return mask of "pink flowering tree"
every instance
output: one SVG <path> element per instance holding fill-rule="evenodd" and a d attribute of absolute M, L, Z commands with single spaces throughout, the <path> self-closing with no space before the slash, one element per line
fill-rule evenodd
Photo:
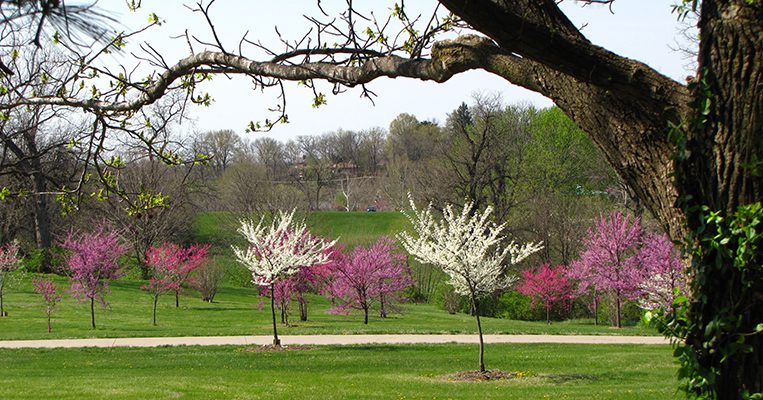
<path fill-rule="evenodd" d="M 19 267 L 19 263 L 18 252 L 19 248 L 17 243 L 11 242 L 0 247 L 0 317 L 5 317 L 7 314 L 4 307 L 4 298 L 7 290 L 16 279 L 16 273 Z"/>
<path fill-rule="evenodd" d="M 252 272 L 252 283 L 262 287 L 269 287 L 271 294 L 275 293 L 275 286 L 278 282 L 288 278 L 299 272 L 301 268 L 308 268 L 328 262 L 329 258 L 329 250 L 337 241 L 327 242 L 310 234 L 304 222 L 294 222 L 294 210 L 288 213 L 280 211 L 268 225 L 262 217 L 257 225 L 252 221 L 241 221 L 241 226 L 238 231 L 243 235 L 250 245 L 243 249 L 233 246 L 236 259 Z M 280 346 L 280 340 L 277 334 L 275 295 L 271 295 L 271 305 L 272 323 L 274 336 L 273 345 Z"/>
<path fill-rule="evenodd" d="M 364 317 L 364 324 L 368 324 L 369 311 L 374 303 L 379 302 L 381 316 L 386 317 L 391 301 L 398 292 L 412 284 L 412 279 L 405 263 L 405 256 L 394 251 L 395 247 L 392 240 L 388 238 L 380 238 L 376 243 L 368 247 L 357 247 L 348 255 L 339 258 L 330 268 L 331 278 L 326 290 L 331 298 L 338 301 L 333 310 L 337 312 L 345 312 L 352 309 L 362 310 Z"/>
<path fill-rule="evenodd" d="M 48 278 L 37 277 L 32 280 L 34 291 L 41 296 L 46 307 L 48 333 L 52 333 L 51 317 L 56 305 L 59 303 L 62 298 L 62 294 L 57 291 L 57 288 L 54 282 Z"/>
<path fill-rule="evenodd" d="M 71 281 L 71 291 L 80 302 L 89 300 L 90 304 L 92 329 L 96 328 L 94 303 L 97 299 L 105 308 L 108 304 L 105 300 L 105 295 L 108 291 L 109 281 L 118 278 L 121 274 L 117 259 L 128 251 L 127 247 L 121 244 L 117 233 L 102 226 L 92 232 L 84 233 L 70 232 L 63 244 L 64 248 L 71 252 L 66 262 Z"/>
<path fill-rule="evenodd" d="M 546 313 L 547 323 L 551 323 L 550 316 L 550 312 L 553 307 L 560 304 L 568 307 L 574 296 L 574 289 L 564 266 L 560 265 L 552 268 L 549 264 L 543 264 L 536 270 L 526 270 L 522 272 L 522 279 L 517 287 L 517 291 L 532 298 L 532 302 L 533 306 L 542 305 L 545 309 Z"/>
<path fill-rule="evenodd" d="M 184 284 L 193 284 L 192 275 L 206 263 L 210 245 L 195 244 L 186 248 L 173 243 L 165 243 L 158 247 L 150 247 L 146 254 L 146 263 L 153 274 L 149 284 L 144 288 L 154 295 L 154 303 L 156 304 L 160 295 L 167 292 L 174 292 L 176 309 L 179 305 L 179 293 Z"/>
<path fill-rule="evenodd" d="M 652 233 L 645 236 L 640 249 L 636 256 L 643 271 L 643 277 L 639 285 L 640 294 L 639 306 L 647 310 L 654 310 L 661 309 L 667 311 L 673 310 L 673 305 L 677 296 L 685 294 L 685 290 L 687 286 L 687 278 L 684 270 L 679 252 L 665 234 Z"/>
<path fill-rule="evenodd" d="M 617 327 L 622 327 L 621 312 L 623 300 L 636 300 L 640 293 L 639 285 L 642 280 L 643 273 L 636 256 L 642 235 L 642 230 L 639 218 L 632 218 L 616 210 L 606 218 L 602 217 L 597 218 L 594 229 L 589 229 L 587 237 L 584 241 L 584 249 L 579 259 L 571 263 L 569 270 L 571 277 L 579 281 L 579 290 L 586 292 L 593 292 L 595 302 L 598 294 L 605 292 L 611 294 L 614 302 L 614 322 Z M 593 309 L 598 312 L 598 301 Z"/>

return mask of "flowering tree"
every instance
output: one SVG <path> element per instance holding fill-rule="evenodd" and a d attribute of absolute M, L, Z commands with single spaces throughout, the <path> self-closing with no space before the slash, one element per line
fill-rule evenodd
<path fill-rule="evenodd" d="M 18 252 L 18 243 L 12 242 L 0 247 L 0 317 L 4 317 L 7 315 L 4 308 L 4 296 L 7 289 L 13 281 L 14 274 L 18 269 L 19 265 Z"/>
<path fill-rule="evenodd" d="M 395 248 L 391 239 L 387 238 L 380 238 L 376 243 L 369 247 L 357 247 L 348 255 L 341 257 L 332 265 L 330 282 L 327 288 L 330 297 L 341 301 L 334 307 L 334 311 L 342 312 L 351 309 L 357 309 L 364 312 L 364 324 L 368 323 L 369 310 L 374 302 L 378 301 L 380 305 L 380 315 L 386 318 L 387 308 L 393 295 L 411 284 L 410 273 L 405 264 L 405 256 L 394 252 Z"/>
<path fill-rule="evenodd" d="M 252 282 L 257 285 L 269 287 L 274 294 L 276 283 L 297 273 L 301 268 L 326 263 L 328 259 L 329 250 L 337 241 L 327 242 L 311 235 L 303 222 L 298 223 L 293 221 L 295 209 L 288 213 L 281 211 L 275 216 L 270 224 L 266 224 L 263 217 L 256 225 L 251 221 L 242 220 L 238 231 L 245 237 L 250 245 L 244 250 L 233 245 L 233 250 L 237 260 L 250 270 L 253 277 Z M 273 344 L 280 347 L 280 339 L 278 339 L 275 312 L 275 296 L 271 295 L 271 309 L 274 338 Z"/>
<path fill-rule="evenodd" d="M 52 332 L 51 317 L 57 303 L 62 299 L 62 295 L 57 290 L 55 283 L 48 278 L 37 277 L 33 279 L 33 287 L 35 292 L 41 295 L 46 306 L 46 310 L 48 333 Z"/>
<path fill-rule="evenodd" d="M 672 311 L 675 298 L 687 288 L 687 278 L 684 272 L 680 256 L 673 244 L 665 234 L 652 233 L 646 236 L 636 257 L 643 271 L 643 278 L 639 284 L 640 296 L 640 307 L 649 310 L 663 309 Z"/>
<path fill-rule="evenodd" d="M 150 247 L 146 255 L 146 262 L 153 273 L 148 284 L 141 287 L 152 295 L 153 302 L 152 317 L 153 325 L 156 325 L 156 312 L 159 298 L 163 293 L 174 292 L 176 307 L 179 307 L 179 292 L 183 284 L 189 282 L 192 273 L 198 269 L 207 261 L 206 256 L 210 247 L 209 245 L 191 245 L 187 249 L 172 243 L 165 243 L 159 247 Z"/>
<path fill-rule="evenodd" d="M 431 205 L 426 210 L 418 210 L 411 199 L 412 215 L 408 216 L 418 237 L 414 238 L 406 232 L 399 233 L 399 237 L 404 248 L 421 262 L 437 265 L 449 276 L 449 283 L 458 294 L 468 296 L 475 312 L 480 344 L 479 367 L 481 372 L 485 372 L 484 359 L 484 345 L 479 314 L 479 299 L 509 286 L 515 279 L 508 276 L 507 265 L 519 263 L 528 256 L 542 248 L 542 244 L 528 243 L 522 245 L 512 242 L 505 246 L 503 244 L 505 238 L 502 234 L 506 224 L 497 225 L 489 220 L 493 207 L 489 207 L 483 212 L 472 210 L 473 204 L 468 202 L 460 212 L 455 211 L 451 205 L 446 206 L 441 221 L 434 217 Z"/>
<path fill-rule="evenodd" d="M 550 324 L 550 311 L 553 306 L 559 303 L 567 305 L 574 298 L 573 289 L 570 280 L 564 266 L 560 265 L 552 268 L 549 264 L 543 264 L 536 270 L 526 270 L 522 272 L 522 280 L 516 289 L 521 293 L 531 297 L 533 301 L 533 305 L 541 304 L 545 307 L 546 313 L 547 323 Z"/>
<path fill-rule="evenodd" d="M 109 289 L 108 281 L 120 277 L 120 269 L 117 259 L 128 251 L 127 247 L 119 243 L 119 237 L 117 233 L 100 226 L 95 231 L 88 233 L 82 233 L 70 232 L 63 244 L 64 248 L 68 249 L 71 253 L 67 260 L 68 270 L 72 284 L 71 289 L 75 297 L 83 301 L 90 299 L 91 319 L 92 328 L 96 329 L 94 306 L 96 298 L 106 307 L 105 295 Z"/>
<path fill-rule="evenodd" d="M 588 236 L 584 242 L 584 249 L 579 259 L 570 264 L 570 276 L 580 281 L 579 290 L 584 291 L 594 291 L 594 296 L 600 292 L 607 292 L 613 295 L 615 305 L 615 324 L 618 328 L 622 326 L 621 317 L 621 309 L 623 300 L 628 299 L 633 300 L 639 297 L 640 292 L 639 285 L 642 280 L 643 274 L 636 255 L 642 235 L 642 230 L 639 218 L 631 218 L 616 210 L 608 218 L 600 217 L 596 219 L 595 228 L 588 231 Z"/>

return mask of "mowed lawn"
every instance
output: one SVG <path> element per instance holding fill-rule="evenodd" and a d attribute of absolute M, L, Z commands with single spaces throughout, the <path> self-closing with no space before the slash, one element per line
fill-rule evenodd
<path fill-rule="evenodd" d="M 250 348 L 233 346 L 88 349 L 42 349 L 0 350 L 0 399 L 333 399 L 668 399 L 677 398 L 675 370 L 669 346 L 621 345 L 487 345 L 486 360 L 488 368 L 518 373 L 517 379 L 483 382 L 457 382 L 448 379 L 447 375 L 476 368 L 477 347 L 472 345 L 329 346 L 278 352 L 252 352 Z"/>
<path fill-rule="evenodd" d="M 157 315 L 157 326 L 151 325 L 151 296 L 139 288 L 144 282 L 131 280 L 119 280 L 111 283 L 111 292 L 107 295 L 108 309 L 95 305 L 97 329 L 91 329 L 89 303 L 80 303 L 67 294 L 63 302 L 58 305 L 53 315 L 53 332 L 48 335 L 43 303 L 31 287 L 31 277 L 27 277 L 24 284 L 6 294 L 5 305 L 9 315 L 0 319 L 0 340 L 109 337 L 252 335 L 272 333 L 268 298 L 259 297 L 255 288 L 224 287 L 212 303 L 203 302 L 195 292 L 189 291 L 180 297 L 180 308 L 175 307 L 173 295 L 169 294 L 161 297 Z M 401 313 L 384 318 L 372 315 L 368 325 L 362 324 L 362 314 L 338 315 L 329 313 L 331 306 L 329 301 L 319 295 L 308 295 L 309 320 L 301 323 L 295 301 L 289 326 L 279 325 L 279 334 L 347 334 L 372 333 L 476 333 L 475 319 L 465 314 L 451 315 L 435 306 L 426 304 L 404 304 L 400 306 Z M 486 317 L 482 319 L 485 333 L 531 334 L 656 335 L 654 330 L 638 326 L 618 329 L 607 326 L 595 326 L 588 320 L 558 322 L 548 325 L 544 322 L 519 321 Z M 68 291 L 67 280 L 57 277 L 58 286 Z"/>

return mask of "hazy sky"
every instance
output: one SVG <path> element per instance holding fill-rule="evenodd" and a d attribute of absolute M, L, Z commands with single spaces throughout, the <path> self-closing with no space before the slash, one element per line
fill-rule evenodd
<path fill-rule="evenodd" d="M 543 108 L 552 104 L 548 99 L 510 84 L 502 79 L 482 71 L 473 71 L 458 75 L 443 84 L 407 79 L 378 79 L 368 86 L 377 94 L 375 105 L 359 96 L 359 90 L 351 90 L 338 96 L 328 96 L 328 104 L 316 109 L 312 109 L 312 93 L 295 85 L 287 86 L 289 124 L 279 125 L 270 133 L 245 134 L 244 130 L 250 120 L 258 121 L 270 116 L 266 111 L 277 103 L 275 90 L 264 91 L 252 90 L 251 82 L 243 77 L 228 78 L 219 76 L 203 87 L 215 100 L 209 108 L 193 107 L 189 112 L 196 122 L 184 125 L 183 130 L 231 129 L 246 137 L 269 136 L 282 140 L 305 134 L 318 134 L 339 129 L 359 130 L 375 126 L 387 127 L 390 121 L 403 111 L 412 114 L 423 120 L 444 121 L 447 114 L 464 101 L 468 103 L 473 92 L 500 92 L 506 103 L 526 102 Z M 592 42 L 625 56 L 643 61 L 659 71 L 681 82 L 687 74 L 681 54 L 672 50 L 679 37 L 676 16 L 670 12 L 673 0 L 618 0 L 613 5 L 611 14 L 608 7 L 594 5 L 583 7 L 578 3 L 568 0 L 560 4 L 575 25 L 584 26 L 583 32 Z M 300 38 L 310 26 L 302 15 L 320 16 L 315 0 L 283 0 L 278 2 L 257 0 L 217 0 L 212 9 L 212 18 L 224 45 L 233 51 L 237 50 L 240 39 L 247 31 L 249 40 L 259 40 L 268 45 L 278 49 L 274 26 L 288 39 Z M 189 12 L 182 1 L 143 0 L 143 8 L 137 13 L 127 12 L 124 1 L 102 0 L 99 6 L 115 13 L 126 29 L 139 27 L 147 22 L 149 11 L 158 14 L 166 23 L 132 40 L 130 50 L 137 51 L 138 42 L 148 42 L 161 53 L 170 65 L 189 53 L 185 40 L 169 39 L 187 30 L 203 40 L 212 41 L 210 31 L 201 14 Z M 354 1 L 356 5 L 372 4 L 378 17 L 384 15 L 395 1 L 369 0 L 365 2 Z M 410 9 L 432 10 L 437 3 L 430 0 L 407 0 L 406 5 Z M 345 1 L 323 0 L 321 4 L 325 7 L 344 5 Z M 132 66 L 136 61 L 125 55 L 121 60 Z M 267 57 L 252 53 L 252 58 L 263 60 Z M 195 51 L 201 51 L 204 46 L 195 44 Z M 330 86 L 324 86 L 322 91 L 330 93 Z"/>

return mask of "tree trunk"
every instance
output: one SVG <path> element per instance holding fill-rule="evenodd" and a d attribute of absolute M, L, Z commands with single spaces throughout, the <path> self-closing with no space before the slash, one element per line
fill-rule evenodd
<path fill-rule="evenodd" d="M 273 340 L 273 345 L 280 347 L 281 343 L 277 333 L 277 327 L 275 309 L 275 284 L 271 284 L 270 290 L 271 294 L 271 306 L 272 322 L 274 339 Z"/>
<path fill-rule="evenodd" d="M 302 294 L 302 293 L 298 292 L 297 294 L 297 298 L 299 307 L 300 315 L 300 321 L 305 322 L 308 320 L 308 312 L 307 303 Z"/>
<path fill-rule="evenodd" d="M 615 316 L 615 324 L 617 328 L 622 328 L 621 315 L 621 297 L 619 291 L 615 296 L 616 305 Z"/>
<path fill-rule="evenodd" d="M 51 318 L 51 310 L 48 310 L 47 313 L 47 323 L 48 331 L 49 335 L 52 331 Z"/>
<path fill-rule="evenodd" d="M 385 306 L 385 296 L 382 294 L 380 294 L 380 317 L 382 318 L 386 318 L 387 316 L 387 314 Z"/>
<path fill-rule="evenodd" d="M 4 308 L 4 298 L 3 291 L 0 287 L 0 317 L 5 317 L 6 315 Z"/>
<path fill-rule="evenodd" d="M 364 324 L 367 325 L 369 320 L 369 308 L 368 306 L 364 304 L 362 308 L 363 308 L 364 314 Z"/>
<path fill-rule="evenodd" d="M 595 326 L 598 326 L 598 317 L 599 307 L 598 298 L 596 294 L 594 293 L 593 299 L 594 311 L 594 320 Z"/>
<path fill-rule="evenodd" d="M 549 325 L 551 324 L 550 317 L 550 305 L 546 305 L 546 310 L 547 324 Z"/>
<path fill-rule="evenodd" d="M 91 298 L 90 306 L 91 316 L 91 323 L 92 329 L 96 329 L 95 315 L 94 308 L 95 310 L 94 303 L 94 298 Z"/>
<path fill-rule="evenodd" d="M 281 321 L 283 325 L 288 326 L 289 322 L 288 321 L 288 314 L 287 305 L 285 300 L 279 302 L 279 306 L 281 318 Z"/>
<path fill-rule="evenodd" d="M 34 205 L 35 229 L 35 235 L 37 244 L 42 253 L 42 259 L 41 272 L 46 273 L 51 273 L 52 271 L 50 250 L 52 246 L 51 224 L 46 195 L 36 195 Z M 46 191 L 45 178 L 41 172 L 34 174 L 35 188 L 38 193 Z"/>
<path fill-rule="evenodd" d="M 685 145 L 687 150 L 678 164 L 678 189 L 684 196 L 689 228 L 701 235 L 706 223 L 701 207 L 705 206 L 728 221 L 740 206 L 760 202 L 763 198 L 763 69 L 763 2 L 739 0 L 705 0 L 701 2 L 699 68 L 700 74 L 695 91 L 696 112 L 693 125 L 688 128 Z M 717 399 L 742 399 L 744 392 L 763 393 L 763 334 L 752 334 L 763 319 L 763 253 L 758 249 L 744 270 L 734 264 L 733 257 L 724 256 L 713 248 L 708 240 L 694 244 L 700 248 L 692 266 L 694 296 L 687 315 L 692 324 L 685 342 L 702 371 L 714 371 L 709 378 Z M 730 328 L 716 328 L 719 321 Z M 749 352 L 737 350 L 749 346 Z"/>
<path fill-rule="evenodd" d="M 156 321 L 157 307 L 159 295 L 154 295 L 153 298 L 152 321 L 154 327 L 155 326 L 157 325 Z"/>
<path fill-rule="evenodd" d="M 35 233 L 36 244 L 42 253 L 42 259 L 41 272 L 46 273 L 52 272 L 51 259 L 50 251 L 52 244 L 51 221 L 48 206 L 47 194 L 40 194 L 47 192 L 47 183 L 36 141 L 37 133 L 37 127 L 32 127 L 24 135 L 25 143 L 31 156 L 28 160 L 28 164 L 31 169 L 31 176 L 35 193 L 38 193 L 34 197 L 34 211 Z"/>
<path fill-rule="evenodd" d="M 176 308 L 179 308 L 179 290 L 175 290 L 175 302 Z"/>
<path fill-rule="evenodd" d="M 475 313 L 478 331 L 479 337 L 479 372 L 486 372 L 485 366 L 484 359 L 484 347 L 483 334 L 479 312 L 479 308 L 477 299 L 472 295 L 472 302 L 474 306 Z"/>

